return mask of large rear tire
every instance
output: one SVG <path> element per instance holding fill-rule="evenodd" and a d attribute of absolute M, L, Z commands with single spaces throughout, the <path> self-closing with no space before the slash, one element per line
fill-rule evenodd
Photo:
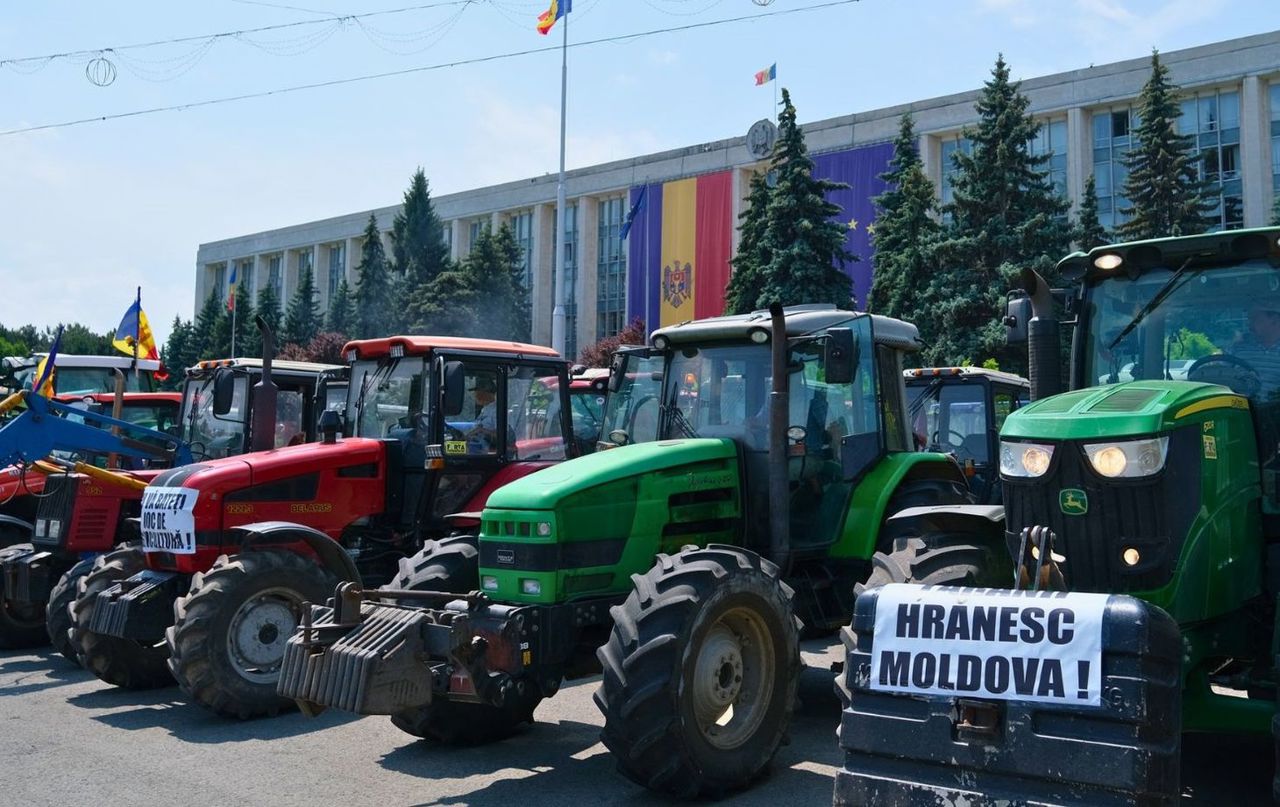
<path fill-rule="evenodd" d="M 505 707 L 436 699 L 429 705 L 401 712 L 391 717 L 391 723 L 411 735 L 445 745 L 479 745 L 504 739 L 518 731 L 524 724 L 532 723 L 534 710 L 543 697 L 531 686 Z M 473 536 L 463 535 L 428 542 L 418 554 L 401 560 L 399 572 L 388 588 L 421 591 L 440 591 L 462 595 L 479 588 L 477 539 Z M 404 601 L 403 605 L 413 605 L 416 601 Z"/>
<path fill-rule="evenodd" d="M 208 572 L 195 574 L 189 592 L 175 602 L 175 623 L 166 630 L 169 670 L 184 692 L 197 702 L 220 715 L 245 719 L 276 714 L 295 705 L 276 691 L 285 645 L 299 623 L 303 602 L 324 602 L 331 594 L 338 580 L 315 561 L 286 550 L 253 550 L 233 556 L 220 555 Z"/>
<path fill-rule="evenodd" d="M 918 478 L 905 481 L 895 490 L 886 507 L 877 545 L 883 551 L 888 551 L 898 539 L 915 536 L 916 527 L 909 522 L 894 522 L 890 516 L 909 508 L 928 506 L 962 504 L 973 504 L 975 500 L 967 485 L 954 479 L 934 478 Z"/>
<path fill-rule="evenodd" d="M 45 611 L 45 625 L 48 637 L 53 648 L 73 663 L 79 664 L 75 645 L 71 641 L 70 634 L 72 627 L 70 608 L 76 597 L 80 579 L 89 574 L 94 565 L 94 558 L 88 558 L 78 562 L 62 576 L 52 589 Z"/>
<path fill-rule="evenodd" d="M 677 797 L 718 796 L 743 788 L 764 773 L 786 735 L 794 707 L 800 667 L 798 621 L 792 613 L 792 590 L 780 579 L 778 567 L 753 553 L 734 547 L 714 545 L 669 556 L 663 554 L 646 574 L 633 576 L 633 590 L 624 603 L 611 609 L 614 625 L 609 640 L 597 653 L 605 673 L 594 699 L 606 718 L 601 740 L 613 752 L 622 775 L 652 790 Z"/>
<path fill-rule="evenodd" d="M 44 609 L 42 604 L 14 602 L 8 599 L 4 587 L 3 575 L 0 575 L 0 649 L 19 649 L 37 647 L 47 644 L 48 638 L 43 628 L 44 618 Z M 0 566 L 8 558 L 31 553 L 34 549 L 30 543 L 19 543 L 0 549 Z"/>
<path fill-rule="evenodd" d="M 105 682 L 124 688 L 137 690 L 168 686 L 173 682 L 166 665 L 167 650 L 163 643 L 148 645 L 135 640 L 103 635 L 89 630 L 99 593 L 145 569 L 145 555 L 139 546 L 126 544 L 96 559 L 90 572 L 79 580 L 77 595 L 70 608 L 71 624 L 69 639 L 80 664 Z"/>

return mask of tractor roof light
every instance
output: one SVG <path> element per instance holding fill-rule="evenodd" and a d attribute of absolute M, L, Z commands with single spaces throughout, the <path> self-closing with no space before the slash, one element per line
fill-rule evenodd
<path fill-rule="evenodd" d="M 405 349 L 403 344 L 392 344 L 389 348 L 389 356 L 392 358 L 403 358 L 405 355 Z"/>
<path fill-rule="evenodd" d="M 358 358 L 358 354 L 355 349 L 351 349 L 346 352 L 346 361 L 349 363 L 354 363 Z"/>
<path fill-rule="evenodd" d="M 1105 253 L 1094 258 L 1093 263 L 1095 268 L 1106 271 L 1117 269 L 1123 264 L 1124 260 L 1120 254 L 1116 253 Z"/>
<path fill-rule="evenodd" d="M 755 328 L 750 330 L 749 335 L 750 340 L 756 344 L 765 344 L 769 342 L 770 338 L 770 334 L 768 330 L 761 328 Z"/>
<path fill-rule="evenodd" d="M 667 350 L 670 344 L 669 339 L 663 335 L 658 335 L 653 338 L 652 342 L 655 349 L 662 351 Z"/>

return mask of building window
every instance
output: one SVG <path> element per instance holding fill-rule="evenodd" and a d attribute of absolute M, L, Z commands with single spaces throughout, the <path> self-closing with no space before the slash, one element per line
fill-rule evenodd
<path fill-rule="evenodd" d="M 1032 156 L 1046 156 L 1049 158 L 1041 169 L 1047 172 L 1055 193 L 1062 199 L 1068 198 L 1067 183 L 1067 123 L 1065 118 L 1057 120 L 1042 121 L 1039 132 L 1031 141 L 1029 149 Z"/>
<path fill-rule="evenodd" d="M 307 249 L 298 253 L 298 260 L 297 264 L 298 274 L 298 286 L 301 286 L 302 275 L 307 272 L 312 273 L 313 290 L 315 287 L 314 268 L 314 251 L 311 249 Z"/>
<path fill-rule="evenodd" d="M 526 288 L 531 288 L 531 274 L 532 234 L 532 212 L 525 212 L 512 214 L 507 221 L 521 252 L 521 271 Z"/>
<path fill-rule="evenodd" d="M 446 252 L 452 255 L 453 239 L 453 232 L 452 223 L 445 223 L 442 227 L 442 241 L 446 248 Z"/>
<path fill-rule="evenodd" d="M 1271 151 L 1272 157 L 1271 166 L 1273 178 L 1273 193 L 1280 196 L 1280 82 L 1269 85 Z"/>
<path fill-rule="evenodd" d="M 256 302 L 256 261 L 251 258 L 240 261 L 239 270 L 237 276 L 237 285 L 243 284 L 246 288 L 251 302 Z"/>
<path fill-rule="evenodd" d="M 469 223 L 469 233 L 468 248 L 473 249 L 486 223 L 482 220 L 474 220 Z"/>
<path fill-rule="evenodd" d="M 338 244 L 329 247 L 328 288 L 328 295 L 330 299 L 334 296 L 345 274 L 345 244 Z"/>
<path fill-rule="evenodd" d="M 578 274 L 577 270 L 578 236 L 578 207 L 576 203 L 567 203 L 567 220 L 565 248 L 565 344 L 564 355 L 572 361 L 577 355 L 576 329 L 577 325 L 576 287 Z M 556 271 L 553 263 L 552 273 L 553 281 L 552 290 L 554 294 Z M 553 238 L 558 236 L 558 219 L 556 219 L 556 229 L 553 234 Z M 554 320 L 554 306 L 556 302 L 552 299 L 552 317 Z"/>
<path fill-rule="evenodd" d="M 953 181 L 959 170 L 955 164 L 954 155 L 958 152 L 967 155 L 972 155 L 972 142 L 967 138 L 957 136 L 941 142 L 941 163 L 942 179 L 940 187 L 941 200 L 944 205 L 951 203 L 954 198 Z"/>
<path fill-rule="evenodd" d="M 1098 199 L 1098 215 L 1100 223 L 1108 229 L 1113 229 L 1128 219 L 1120 210 L 1129 206 L 1129 200 L 1122 195 L 1127 173 L 1123 160 L 1131 145 L 1130 131 L 1138 125 L 1137 116 L 1130 107 L 1096 110 L 1093 114 L 1093 169 Z"/>
<path fill-rule="evenodd" d="M 274 255 L 268 258 L 268 287 L 272 289 L 278 301 L 282 298 L 283 290 L 282 255 Z"/>
<path fill-rule="evenodd" d="M 598 201 L 598 214 L 597 305 L 596 339 L 618 334 L 626 325 L 626 279 L 627 263 L 620 231 L 627 209 L 625 196 Z"/>
<path fill-rule="evenodd" d="M 212 288 L 219 298 L 226 300 L 228 293 L 227 262 L 214 266 L 213 273 L 214 280 Z"/>
<path fill-rule="evenodd" d="M 1178 122 L 1178 132 L 1193 137 L 1201 159 L 1199 167 L 1201 177 L 1209 184 L 1208 195 L 1215 204 L 1209 215 L 1215 221 L 1211 229 L 1232 229 L 1243 227 L 1243 206 L 1242 183 L 1239 171 L 1240 141 L 1239 92 L 1211 90 L 1198 93 L 1181 101 L 1182 114 Z"/>

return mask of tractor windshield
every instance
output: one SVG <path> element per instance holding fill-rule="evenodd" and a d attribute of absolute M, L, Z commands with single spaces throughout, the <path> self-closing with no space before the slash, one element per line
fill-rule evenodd
<path fill-rule="evenodd" d="M 243 453 L 246 446 L 248 377 L 237 374 L 234 383 L 231 408 L 225 415 L 214 414 L 214 376 L 211 372 L 206 377 L 189 379 L 183 399 L 181 418 L 184 440 L 191 446 L 193 454 L 197 459 L 223 458 Z"/>
<path fill-rule="evenodd" d="M 607 395 L 603 420 L 600 430 L 600 446 L 611 447 L 636 442 L 645 442 L 658 439 L 659 405 L 666 354 L 657 352 L 628 351 L 615 354 L 615 376 L 620 376 L 617 390 Z"/>
<path fill-rule="evenodd" d="M 415 429 L 414 417 L 421 412 L 422 384 L 424 369 L 424 359 L 417 357 L 406 357 L 357 362 L 352 366 L 347 407 L 347 422 L 353 428 L 354 436 L 379 438 L 399 435 L 402 431 Z"/>

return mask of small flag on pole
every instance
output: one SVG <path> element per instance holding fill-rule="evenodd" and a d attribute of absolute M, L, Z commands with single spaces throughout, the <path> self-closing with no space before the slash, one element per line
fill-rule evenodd
<path fill-rule="evenodd" d="M 237 280 L 237 273 L 238 267 L 233 264 L 231 270 L 228 286 L 228 294 L 226 302 L 226 311 L 234 311 L 235 305 L 235 296 Z"/>
<path fill-rule="evenodd" d="M 619 239 L 624 240 L 627 238 L 641 207 L 644 202 L 647 189 L 647 185 L 642 185 L 640 189 L 635 202 L 628 213 L 620 229 Z"/>
<path fill-rule="evenodd" d="M 58 329 L 47 356 L 39 362 L 36 372 L 37 379 L 34 383 L 32 388 L 34 393 L 45 397 L 52 398 L 55 390 L 55 369 L 57 356 L 60 348 L 60 344 L 63 333 L 63 326 L 59 325 Z"/>
<path fill-rule="evenodd" d="M 541 14 L 538 19 L 537 25 L 537 29 L 540 34 L 544 35 L 548 34 L 556 22 L 565 15 L 571 12 L 572 0 L 550 0 L 550 5 L 547 11 Z"/>
<path fill-rule="evenodd" d="M 113 345 L 124 354 L 143 359 L 157 360 L 161 359 L 148 319 L 141 307 L 139 290 L 138 297 L 123 316 L 113 339 Z M 156 379 L 162 381 L 169 377 L 163 366 L 154 375 Z"/>
<path fill-rule="evenodd" d="M 761 86 L 771 81 L 776 78 L 776 62 L 770 66 L 770 67 L 755 74 L 755 86 Z"/>

